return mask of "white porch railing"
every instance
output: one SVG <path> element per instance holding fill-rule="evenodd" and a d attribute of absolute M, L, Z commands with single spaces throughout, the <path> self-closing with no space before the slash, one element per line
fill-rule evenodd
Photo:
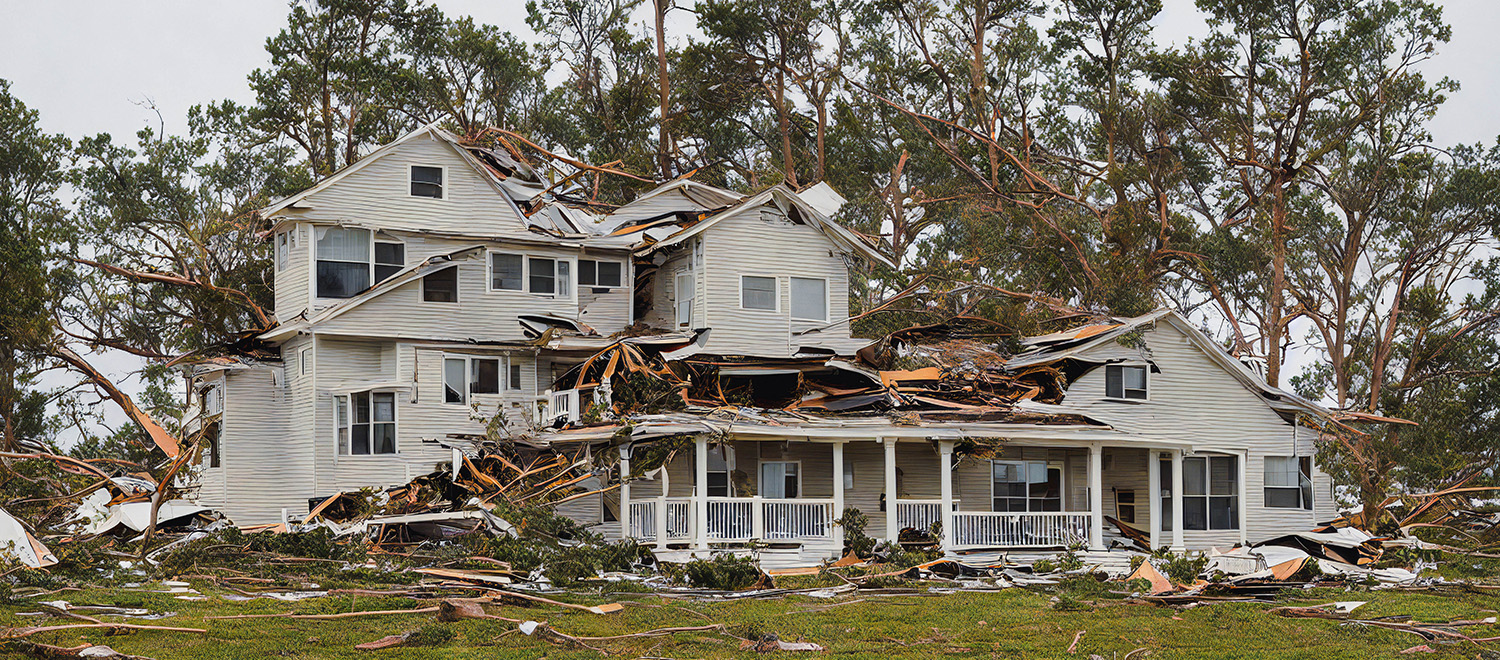
<path fill-rule="evenodd" d="M 926 499 L 920 500 L 898 499 L 896 503 L 897 530 L 910 528 L 921 531 L 929 530 L 933 524 L 941 521 L 941 511 L 942 501 L 938 499 Z M 954 500 L 954 507 L 958 506 L 958 500 Z"/>
<path fill-rule="evenodd" d="M 579 419 L 580 411 L 580 391 L 576 389 L 553 391 L 548 393 L 548 409 L 545 421 L 550 422 L 562 418 L 575 422 Z"/>
<path fill-rule="evenodd" d="M 658 509 L 658 500 L 651 500 L 631 502 L 629 506 L 630 518 L 630 527 L 626 536 L 642 541 L 655 541 L 657 536 L 657 522 L 656 517 Z"/>
<path fill-rule="evenodd" d="M 707 499 L 707 519 L 704 527 L 706 540 L 710 542 L 744 542 L 752 539 L 779 540 L 830 539 L 834 536 L 834 505 L 832 499 L 781 499 L 713 497 Z M 629 536 L 638 540 L 658 543 L 695 541 L 697 526 L 694 513 L 694 500 L 690 497 L 666 498 L 659 497 L 630 502 Z"/>
<path fill-rule="evenodd" d="M 758 537 L 769 540 L 816 539 L 831 538 L 834 514 L 834 504 L 832 500 L 763 500 L 763 529 Z"/>
<path fill-rule="evenodd" d="M 1086 512 L 954 512 L 953 517 L 953 546 L 957 548 L 1044 547 L 1064 547 L 1088 542 L 1090 514 Z"/>

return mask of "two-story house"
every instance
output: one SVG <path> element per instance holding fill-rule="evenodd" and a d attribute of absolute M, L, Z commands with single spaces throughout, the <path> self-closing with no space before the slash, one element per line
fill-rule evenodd
<path fill-rule="evenodd" d="M 1178 314 L 1168 310 L 1032 339 L 1017 356 L 991 355 L 996 378 L 1039 369 L 1055 371 L 1063 385 L 1045 400 L 1028 394 L 1004 406 L 939 401 L 903 386 L 903 379 L 943 377 L 972 363 L 905 372 L 870 358 L 871 341 L 849 336 L 850 271 L 870 263 L 893 264 L 877 243 L 830 220 L 841 201 L 826 185 L 798 192 L 779 186 L 748 196 L 685 179 L 669 182 L 619 208 L 601 211 L 541 198 L 505 156 L 469 146 L 430 126 L 385 146 L 316 186 L 264 209 L 275 248 L 276 327 L 260 336 L 281 359 L 218 359 L 193 366 L 193 415 L 213 439 L 199 472 L 199 500 L 246 525 L 306 513 L 310 501 L 362 487 L 399 485 L 450 460 L 466 438 L 484 438 L 487 418 L 500 417 L 502 431 L 538 444 L 619 456 L 609 493 L 571 500 L 559 509 L 613 537 L 634 537 L 669 555 L 768 542 L 773 561 L 807 565 L 838 555 L 843 532 L 833 521 L 850 506 L 869 516 L 869 535 L 893 540 L 905 529 L 939 527 L 942 546 L 952 553 L 1050 549 L 1078 545 L 1101 551 L 1119 539 L 1117 524 L 1135 528 L 1155 546 L 1192 551 L 1252 542 L 1333 517 L 1332 484 L 1313 462 L 1315 431 L 1329 411 L 1266 383 Z M 667 360 L 695 360 L 731 386 L 786 396 L 776 409 L 722 406 L 584 424 L 580 414 L 604 383 L 585 383 L 575 368 L 620 341 Z M 693 435 L 692 447 L 656 470 L 631 470 L 640 447 Z"/>

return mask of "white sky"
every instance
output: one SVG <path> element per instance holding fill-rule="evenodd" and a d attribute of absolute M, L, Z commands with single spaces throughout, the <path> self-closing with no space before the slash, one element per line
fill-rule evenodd
<path fill-rule="evenodd" d="M 12 81 L 12 93 L 40 113 L 43 129 L 77 138 L 104 132 L 132 145 L 134 132 L 145 126 L 157 127 L 159 117 L 144 104 L 154 103 L 168 132 L 185 133 L 187 109 L 192 105 L 226 98 L 249 102 L 246 74 L 266 64 L 264 42 L 283 27 L 289 6 L 280 0 L 199 1 L 175 0 L 0 0 L 0 77 Z M 1453 26 L 1453 38 L 1424 69 L 1434 78 L 1448 75 L 1464 85 L 1442 109 L 1433 127 L 1437 144 L 1493 142 L 1500 133 L 1500 114 L 1491 110 L 1500 95 L 1500 14 L 1492 0 L 1440 0 L 1446 21 Z M 435 0 L 449 17 L 468 15 L 529 40 L 534 37 L 525 23 L 524 0 Z M 1166 9 L 1158 20 L 1158 39 L 1175 44 L 1205 29 L 1190 0 L 1165 0 Z M 132 358 L 105 356 L 98 365 L 116 379 L 138 366 Z M 682 36 L 691 26 L 691 14 L 676 12 L 668 30 Z M 1295 372 L 1307 358 L 1294 355 L 1288 369 Z"/>

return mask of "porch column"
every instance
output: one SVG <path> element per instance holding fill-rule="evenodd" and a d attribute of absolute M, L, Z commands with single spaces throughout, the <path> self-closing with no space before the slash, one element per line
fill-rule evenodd
<path fill-rule="evenodd" d="M 695 477 L 693 489 L 693 500 L 695 516 L 694 526 L 695 536 L 695 549 L 706 550 L 708 546 L 708 534 L 707 530 L 708 514 L 708 506 L 706 490 L 708 459 L 708 440 L 706 434 L 698 434 L 695 438 Z"/>
<path fill-rule="evenodd" d="M 1239 531 L 1239 541 L 1242 546 L 1248 546 L 1248 526 L 1245 518 L 1247 489 L 1248 463 L 1248 451 L 1242 451 L 1238 456 L 1239 469 L 1236 514 Z"/>
<path fill-rule="evenodd" d="M 844 505 L 844 445 L 844 441 L 836 441 L 832 446 L 833 474 L 833 509 L 832 516 L 835 520 L 843 515 Z M 844 533 L 842 526 L 834 525 L 832 531 L 834 541 L 842 548 Z"/>
<path fill-rule="evenodd" d="M 954 441 L 939 441 L 941 497 L 940 509 L 942 525 L 941 549 L 946 553 L 952 550 L 954 537 L 952 500 L 953 496 L 952 471 L 951 459 Z"/>
<path fill-rule="evenodd" d="M 620 513 L 619 518 L 621 525 L 621 538 L 632 538 L 634 530 L 632 526 L 630 499 L 630 486 L 629 482 L 631 449 L 630 445 L 626 444 L 619 447 L 620 495 Z"/>
<path fill-rule="evenodd" d="M 1160 542 L 1160 532 L 1162 525 L 1161 497 L 1160 488 L 1160 454 L 1155 451 L 1148 451 L 1148 498 L 1147 502 L 1149 539 L 1150 548 L 1154 550 L 1161 547 Z M 1138 504 L 1137 511 L 1142 508 Z"/>
<path fill-rule="evenodd" d="M 1185 552 L 1185 547 L 1183 540 L 1183 504 L 1182 500 L 1184 479 L 1183 470 L 1183 454 L 1181 449 L 1175 449 L 1172 453 L 1172 473 L 1171 507 L 1172 541 L 1170 549 L 1173 552 Z"/>
<path fill-rule="evenodd" d="M 1103 542 L 1103 509 L 1102 486 L 1102 447 L 1096 444 L 1089 447 L 1088 481 L 1089 485 L 1090 530 L 1089 537 L 1089 549 L 1102 551 L 1104 547 Z"/>
<path fill-rule="evenodd" d="M 880 439 L 884 445 L 884 450 L 886 515 L 886 540 L 894 544 L 898 542 L 899 534 L 897 516 L 896 443 L 896 439 L 891 437 Z"/>

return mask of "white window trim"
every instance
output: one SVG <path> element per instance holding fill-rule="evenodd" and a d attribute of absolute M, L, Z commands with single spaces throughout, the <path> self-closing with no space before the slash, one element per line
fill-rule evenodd
<path fill-rule="evenodd" d="M 399 391 L 387 388 L 377 388 L 375 389 L 340 392 L 333 393 L 333 406 L 332 423 L 334 430 L 333 439 L 333 447 L 336 460 L 356 459 L 361 460 L 398 458 L 404 456 L 400 439 L 400 400 Z M 373 395 L 379 393 L 389 393 L 393 395 L 392 422 L 377 422 L 392 424 L 396 431 L 393 441 L 395 451 L 391 453 L 352 454 L 353 440 L 352 428 L 355 424 L 355 409 L 353 397 L 360 394 L 371 394 L 371 435 L 370 439 L 372 450 L 374 441 L 373 430 L 375 424 Z M 349 442 L 350 453 L 339 453 L 338 444 L 338 430 L 337 399 L 341 396 L 347 399 L 349 427 L 350 431 Z"/>
<path fill-rule="evenodd" d="M 1151 365 L 1144 362 L 1121 362 L 1104 365 L 1104 393 L 1103 400 L 1114 402 L 1140 404 L 1152 401 L 1152 380 Z M 1141 367 L 1144 372 L 1146 397 L 1142 399 L 1123 397 L 1112 397 L 1108 395 L 1108 370 L 1112 367 Z M 1122 394 L 1124 389 L 1123 374 L 1122 375 Z"/>
<path fill-rule="evenodd" d="M 695 272 L 690 268 L 681 268 L 674 271 L 672 306 L 674 327 L 679 329 L 693 327 L 694 309 L 696 305 L 696 292 L 697 278 Z M 679 308 L 683 301 L 682 282 L 683 277 L 689 278 L 691 285 L 687 298 L 688 308 L 687 318 L 682 320 Z"/>
<path fill-rule="evenodd" d="M 439 393 L 439 401 L 442 405 L 467 407 L 472 404 L 475 393 L 471 391 L 472 385 L 472 361 L 477 360 L 495 360 L 499 361 L 498 393 L 478 393 L 482 396 L 502 396 L 512 389 L 509 385 L 509 378 L 510 360 L 508 355 L 500 355 L 496 356 L 449 353 L 442 353 L 440 363 L 440 376 L 439 381 L 442 388 Z M 464 360 L 464 377 L 463 402 L 447 402 L 446 397 L 446 363 L 448 359 Z"/>
<path fill-rule="evenodd" d="M 579 285 L 577 281 L 578 272 L 577 257 L 559 256 L 531 253 L 522 251 L 493 249 L 487 250 L 485 265 L 486 293 L 497 293 L 524 294 L 539 298 L 573 302 L 577 300 Z M 553 293 L 537 293 L 530 290 L 531 269 L 530 265 L 533 258 L 570 262 L 569 295 L 564 297 Z M 522 289 L 500 289 L 494 287 L 493 266 L 494 255 L 500 254 L 520 256 L 522 260 Z"/>
<path fill-rule="evenodd" d="M 831 304 L 831 282 L 829 278 L 821 277 L 789 276 L 788 281 L 789 303 L 790 306 L 790 296 L 793 295 L 793 288 L 790 281 L 795 279 L 812 280 L 821 280 L 824 284 L 824 306 L 825 318 L 807 318 L 791 316 L 791 320 L 798 321 L 816 322 L 825 323 L 829 322 L 832 315 Z"/>
<path fill-rule="evenodd" d="M 447 192 L 450 184 L 449 169 L 446 165 L 432 165 L 417 163 L 413 163 L 408 165 L 408 176 L 406 182 L 406 189 L 409 198 L 437 201 L 446 201 L 448 198 Z M 442 170 L 441 196 L 436 198 L 412 194 L 411 189 L 411 184 L 413 183 L 414 171 L 415 167 L 434 168 Z"/>
<path fill-rule="evenodd" d="M 581 266 L 581 262 L 588 261 L 595 262 L 596 266 L 596 270 L 595 279 L 598 280 L 598 275 L 597 264 L 604 263 L 612 263 L 619 264 L 621 268 L 620 272 L 621 282 L 617 285 L 585 284 L 581 282 L 581 269 L 574 274 L 575 286 L 580 288 L 586 286 L 593 288 L 597 288 L 614 289 L 626 287 L 626 272 L 627 270 L 623 261 L 612 259 L 578 258 L 575 263 L 575 267 Z"/>
<path fill-rule="evenodd" d="M 1182 461 L 1183 477 L 1183 492 L 1179 498 L 1183 503 L 1183 532 L 1220 532 L 1241 531 L 1246 529 L 1245 513 L 1246 505 L 1244 493 L 1246 473 L 1246 458 L 1243 454 L 1227 453 L 1204 453 L 1184 456 Z M 1237 488 L 1231 495 L 1213 495 L 1211 460 L 1215 458 L 1233 458 L 1236 462 L 1236 474 Z M 1208 502 L 1215 497 L 1233 497 L 1236 501 L 1236 513 L 1237 525 L 1233 527 L 1219 528 L 1212 528 L 1212 515 L 1208 507 Z M 1204 495 L 1192 495 L 1187 492 L 1186 468 L 1188 460 L 1202 459 L 1204 463 Z M 1202 498 L 1205 502 L 1204 529 L 1187 529 L 1186 512 L 1186 502 L 1187 498 Z"/>
<path fill-rule="evenodd" d="M 276 232 L 275 239 L 275 264 L 277 272 L 281 272 L 287 269 L 289 261 L 290 251 L 291 247 L 289 241 L 290 240 L 289 231 Z"/>
<path fill-rule="evenodd" d="M 419 285 L 419 295 L 418 302 L 422 304 L 443 306 L 444 305 L 456 305 L 461 303 L 463 299 L 461 292 L 461 272 L 455 274 L 455 287 L 454 292 L 455 298 L 452 302 L 434 301 L 426 300 L 425 289 L 427 278 L 432 275 L 450 269 L 460 269 L 460 264 L 454 264 L 445 268 L 434 270 L 421 277 Z"/>
<path fill-rule="evenodd" d="M 1059 464 L 1055 465 L 1051 460 L 1037 459 L 989 459 L 989 473 L 987 478 L 989 485 L 989 497 L 988 504 L 992 513 L 993 511 L 995 496 L 995 481 L 992 467 L 997 463 L 1014 464 L 1043 463 L 1045 471 L 1055 468 L 1059 470 L 1059 511 L 1064 512 L 1069 511 L 1068 504 L 1068 476 L 1066 466 Z M 1027 501 L 1027 513 L 1032 513 L 1029 508 L 1030 497 L 1028 492 Z"/>
<path fill-rule="evenodd" d="M 765 498 L 768 499 L 776 499 L 793 500 L 804 499 L 804 473 L 801 460 L 768 460 L 762 459 L 758 461 L 756 477 L 757 491 L 758 496 L 765 497 L 765 490 L 764 486 L 761 482 L 764 474 L 763 470 L 763 466 L 767 464 L 795 464 L 797 467 L 797 497 L 791 498 Z"/>
<path fill-rule="evenodd" d="M 1292 455 L 1267 455 L 1262 457 L 1262 507 L 1270 509 L 1311 512 L 1316 505 L 1316 488 L 1310 487 L 1307 491 L 1310 501 L 1305 503 L 1301 501 L 1303 491 L 1300 481 L 1302 475 L 1300 462 L 1304 458 L 1311 457 Z M 1268 459 L 1273 458 L 1289 459 L 1293 461 L 1294 468 L 1293 473 L 1298 481 L 1296 486 L 1272 486 L 1265 483 L 1265 479 L 1268 473 L 1267 466 Z M 1298 504 L 1294 506 L 1276 506 L 1269 504 L 1263 493 L 1268 489 L 1294 490 L 1298 492 Z M 1311 469 L 1307 479 L 1312 482 Z"/>
<path fill-rule="evenodd" d="M 742 311 L 765 314 L 781 314 L 780 301 L 780 290 L 781 278 L 772 275 L 754 274 L 739 274 L 740 285 L 738 289 L 739 293 L 739 306 Z M 749 308 L 745 306 L 745 296 L 744 298 L 745 286 L 744 279 L 748 277 L 768 278 L 773 280 L 773 298 L 775 306 L 771 309 Z"/>
<path fill-rule="evenodd" d="M 300 349 L 298 354 L 299 368 L 299 375 L 309 375 L 313 372 L 310 365 L 312 360 L 313 346 L 309 345 Z"/>

